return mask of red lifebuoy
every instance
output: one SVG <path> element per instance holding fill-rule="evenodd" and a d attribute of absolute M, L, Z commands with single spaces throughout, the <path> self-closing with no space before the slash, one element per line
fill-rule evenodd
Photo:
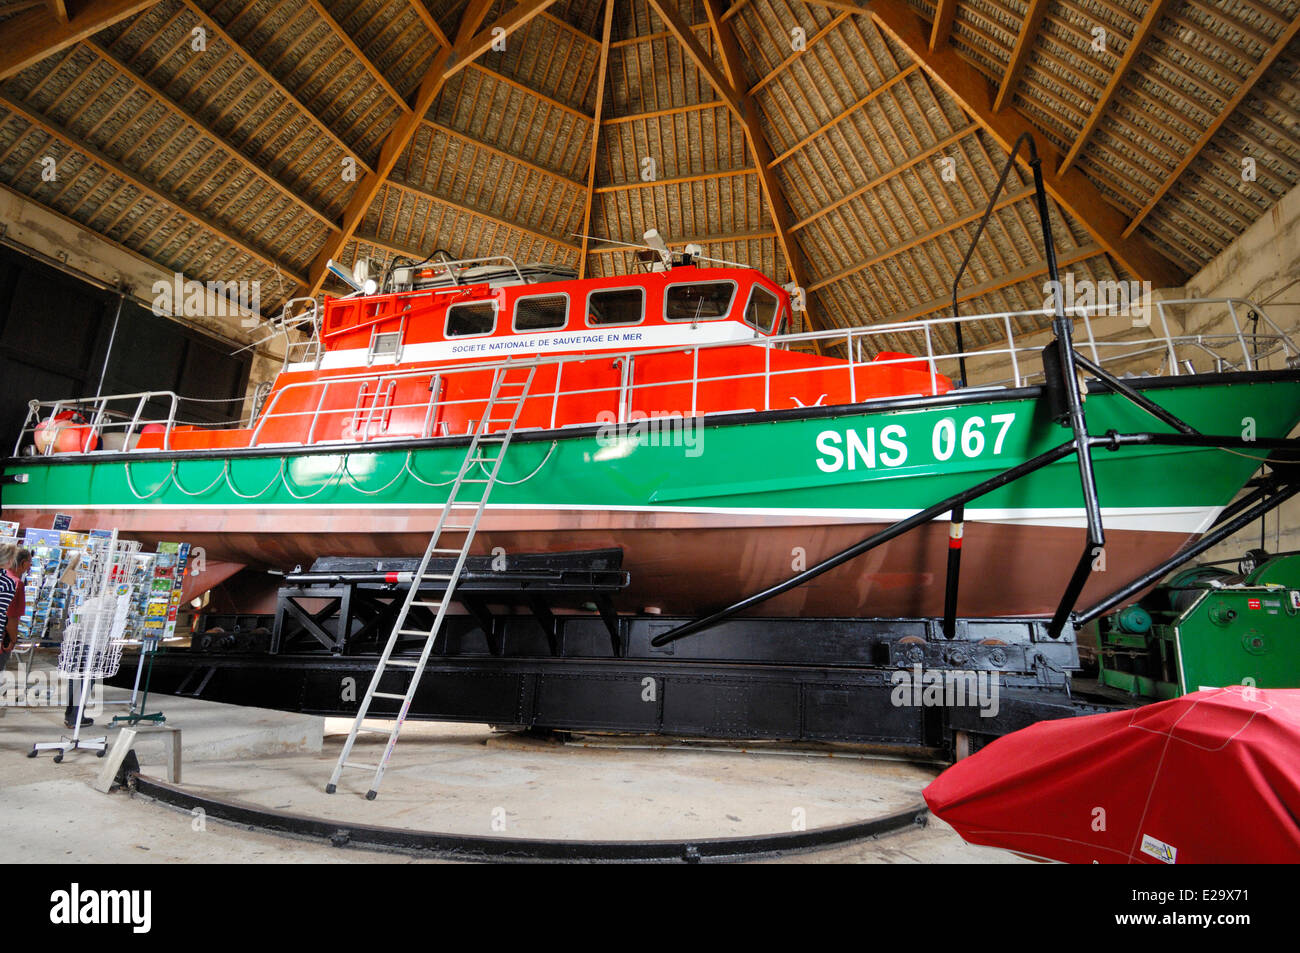
<path fill-rule="evenodd" d="M 95 449 L 98 443 L 98 433 L 91 427 L 83 414 L 76 410 L 66 410 L 40 422 L 34 431 L 34 441 L 40 454 L 82 452 Z"/>

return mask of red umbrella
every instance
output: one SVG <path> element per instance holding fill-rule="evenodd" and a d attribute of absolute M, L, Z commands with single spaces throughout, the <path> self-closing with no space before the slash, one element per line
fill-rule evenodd
<path fill-rule="evenodd" d="M 1004 848 L 1035 857 L 1082 863 L 1235 863 L 1300 862 L 1300 690 L 1267 690 L 1238 686 L 1210 689 L 1132 710 L 1038 723 L 997 740 L 945 771 L 923 791 L 930 809 L 972 843 Z"/>

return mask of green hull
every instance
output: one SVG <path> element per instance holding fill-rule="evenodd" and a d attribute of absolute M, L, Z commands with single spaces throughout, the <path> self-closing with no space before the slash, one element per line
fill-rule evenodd
<path fill-rule="evenodd" d="M 650 531 L 676 534 L 673 544 L 683 553 L 694 548 L 691 530 L 766 531 L 776 552 L 754 555 L 755 540 L 734 537 L 737 558 L 773 565 L 747 574 L 744 584 L 789 570 L 790 537 L 771 530 L 815 526 L 836 530 L 809 537 L 808 558 L 821 546 L 862 537 L 864 527 L 895 521 L 1064 442 L 1070 433 L 1049 419 L 1043 400 L 993 391 L 986 400 L 957 406 L 941 401 L 874 412 L 869 405 L 803 414 L 755 415 L 674 428 L 520 434 L 509 449 L 483 525 L 484 542 L 551 549 L 613 544 L 630 549 Z M 130 463 L 111 453 L 54 462 L 13 461 L 6 473 L 26 475 L 28 482 L 4 486 L 3 514 L 28 526 L 48 526 L 57 512 L 72 514 L 74 528 L 113 527 L 145 539 L 186 539 L 206 547 L 211 558 L 282 566 L 340 552 L 420 552 L 465 454 L 464 442 L 441 441 L 411 447 L 347 446 L 301 455 L 133 455 Z M 1160 537 L 1148 553 L 1135 548 L 1131 565 L 1149 564 L 1206 528 L 1268 455 L 1199 448 L 1146 446 L 1094 451 L 1099 494 L 1109 532 Z M 1237 377 L 1148 390 L 1150 397 L 1207 435 L 1284 437 L 1300 422 L 1300 376 Z M 1069 457 L 989 494 L 967 507 L 968 532 L 981 525 L 1059 532 L 1082 526 L 1082 498 L 1076 461 Z M 1094 393 L 1085 404 L 1090 432 L 1172 431 L 1122 396 Z"/>

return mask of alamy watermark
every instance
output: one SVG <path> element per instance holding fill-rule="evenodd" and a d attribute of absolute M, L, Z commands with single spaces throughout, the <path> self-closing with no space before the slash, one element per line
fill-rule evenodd
<path fill-rule="evenodd" d="M 129 889 L 107 890 L 84 889 L 74 881 L 67 890 L 57 890 L 51 893 L 49 919 L 53 925 L 118 925 L 129 926 L 133 933 L 140 934 L 151 932 L 152 890 Z"/>
<path fill-rule="evenodd" d="M 153 295 L 152 312 L 161 317 L 194 317 L 205 316 L 221 318 L 232 317 L 239 318 L 243 327 L 256 327 L 260 322 L 261 289 L 259 280 L 219 281 L 202 282 L 192 279 L 187 280 L 181 272 L 175 272 L 171 281 L 160 279 L 150 287 Z"/>
<path fill-rule="evenodd" d="M 891 673 L 891 703 L 896 707 L 978 707 L 980 716 L 986 718 L 996 717 L 999 710 L 1000 684 L 997 672 L 947 669 L 925 669 L 917 663 L 910 669 L 900 669 Z"/>
<path fill-rule="evenodd" d="M 631 412 L 627 421 L 619 422 L 613 411 L 601 411 L 597 416 L 598 428 L 595 440 L 600 447 L 611 450 L 629 450 L 635 447 L 680 447 L 685 449 L 685 457 L 702 456 L 705 430 L 702 416 L 686 414 L 677 411 Z"/>
<path fill-rule="evenodd" d="M 16 671 L 7 671 L 0 675 L 0 707 L 11 708 L 63 707 L 81 704 L 81 680 L 62 678 L 55 670 L 40 670 L 30 672 L 21 680 Z M 96 717 L 103 713 L 104 697 L 102 681 L 94 678 L 90 684 L 85 703 L 84 716 Z"/>
<path fill-rule="evenodd" d="M 1077 279 L 1068 271 L 1061 282 L 1048 281 L 1043 284 L 1044 310 L 1054 310 L 1059 300 L 1067 313 L 1082 310 L 1094 315 L 1117 315 L 1131 318 L 1133 327 L 1147 327 L 1151 325 L 1152 287 L 1150 282 Z"/>

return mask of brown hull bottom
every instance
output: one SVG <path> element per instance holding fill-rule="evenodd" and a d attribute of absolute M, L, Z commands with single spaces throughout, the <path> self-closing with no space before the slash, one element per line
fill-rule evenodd
<path fill-rule="evenodd" d="M 487 553 L 500 546 L 509 554 L 621 547 L 632 584 L 617 603 L 622 612 L 656 608 L 668 615 L 689 615 L 723 606 L 779 582 L 883 528 L 887 524 L 822 518 L 684 513 L 523 511 L 502 509 L 487 512 L 475 542 L 475 552 Z M 80 510 L 73 521 L 76 529 L 113 528 L 152 547 L 160 540 L 182 540 L 205 549 L 205 559 L 281 569 L 309 566 L 320 555 L 374 556 L 420 555 L 439 511 L 296 510 L 291 513 L 261 510 Z M 940 616 L 943 605 L 948 523 L 923 526 L 760 606 L 756 615 L 813 617 Z M 1083 549 L 1083 529 L 1014 523 L 966 523 L 958 614 L 965 616 L 1045 615 L 1054 609 Z M 1108 529 L 1106 549 L 1078 605 L 1088 606 L 1177 551 L 1190 537 L 1184 533 Z M 52 513 L 7 511 L 6 516 L 33 527 L 51 526 Z"/>

